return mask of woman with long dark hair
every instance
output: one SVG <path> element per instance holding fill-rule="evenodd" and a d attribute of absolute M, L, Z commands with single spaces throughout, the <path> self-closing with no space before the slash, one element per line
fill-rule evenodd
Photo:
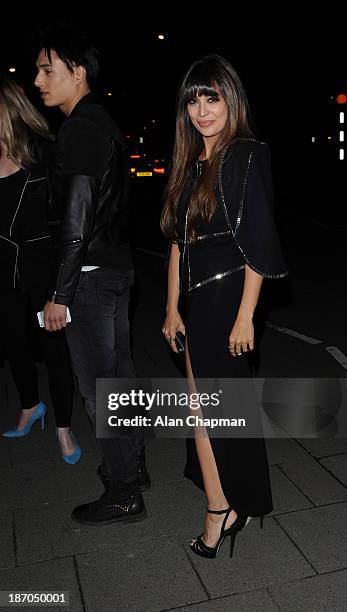
<path fill-rule="evenodd" d="M 173 351 L 177 350 L 174 341 L 177 331 L 186 332 L 186 376 L 191 386 L 197 378 L 246 378 L 252 375 L 246 353 L 254 348 L 253 314 L 259 298 L 263 277 L 279 278 L 287 274 L 272 214 L 272 183 L 269 148 L 265 143 L 255 139 L 249 125 L 247 100 L 241 81 L 232 66 L 223 58 L 212 54 L 193 64 L 186 73 L 179 92 L 171 176 L 167 186 L 161 221 L 162 230 L 171 243 L 168 271 L 168 293 L 166 315 L 162 330 Z M 214 559 L 225 537 L 230 537 L 230 555 L 236 535 L 252 517 L 263 517 L 273 509 L 267 455 L 263 437 L 210 437 L 199 433 L 197 428 L 194 439 L 187 439 L 187 459 L 184 474 L 207 494 L 207 511 L 204 533 L 192 540 L 191 550 L 201 556 Z M 180 293 L 185 293 L 187 310 L 185 324 L 179 314 L 178 303 Z M 254 421 L 259 420 L 259 415 L 254 414 Z"/>
<path fill-rule="evenodd" d="M 37 111 L 18 85 L 6 76 L 0 76 L 0 278 L 1 296 L 0 305 L 1 327 L 1 339 L 4 354 L 8 360 L 19 395 L 22 409 L 17 427 L 3 433 L 4 437 L 21 437 L 28 434 L 36 421 L 41 421 L 43 429 L 47 410 L 46 404 L 39 400 L 38 380 L 33 351 L 33 342 L 38 344 L 48 369 L 49 386 L 54 409 L 59 442 L 64 461 L 73 465 L 80 459 L 81 451 L 74 439 L 70 427 L 73 398 L 73 378 L 64 330 L 49 333 L 39 327 L 37 312 L 42 311 L 47 300 L 47 296 L 52 255 L 52 242 L 49 221 L 50 214 L 49 193 L 46 171 L 43 165 L 43 149 L 48 150 L 53 137 L 46 121 Z"/>

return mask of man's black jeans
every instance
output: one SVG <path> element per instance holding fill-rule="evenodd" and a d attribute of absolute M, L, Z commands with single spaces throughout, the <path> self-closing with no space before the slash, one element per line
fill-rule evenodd
<path fill-rule="evenodd" d="M 67 327 L 67 336 L 74 370 L 77 377 L 81 394 L 84 400 L 88 416 L 96 430 L 96 378 L 112 378 L 116 377 L 131 378 L 137 376 L 131 353 L 129 333 L 129 318 L 128 314 L 130 289 L 134 281 L 134 270 L 117 271 L 105 268 L 98 268 L 87 272 L 81 272 L 74 298 L 70 309 L 72 322 Z M 109 480 L 119 486 L 135 483 L 137 476 L 137 458 L 144 450 L 144 436 L 129 435 L 116 438 L 103 438 L 98 440 L 103 459 L 103 464 L 107 471 Z"/>

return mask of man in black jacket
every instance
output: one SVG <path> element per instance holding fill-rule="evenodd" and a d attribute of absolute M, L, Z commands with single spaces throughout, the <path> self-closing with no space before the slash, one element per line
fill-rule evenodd
<path fill-rule="evenodd" d="M 57 162 L 51 172 L 53 200 L 58 214 L 59 224 L 55 248 L 57 268 L 49 301 L 45 308 L 45 328 L 52 331 L 66 327 L 66 308 L 70 308 L 72 321 L 66 328 L 73 364 L 90 421 L 96 426 L 96 378 L 135 377 L 135 370 L 130 351 L 128 309 L 130 287 L 133 283 L 133 269 L 128 232 L 129 212 L 127 164 L 124 141 L 117 127 L 91 91 L 99 69 L 96 51 L 84 37 L 66 30 L 55 34 L 51 31 L 43 38 L 37 61 L 37 75 L 35 81 L 46 107 L 59 107 L 66 117 L 57 136 Z M 145 466 L 143 438 L 129 434 L 116 438 L 99 438 L 103 462 L 98 471 L 105 486 L 105 492 L 99 500 L 75 508 L 71 516 L 76 521 L 89 524 L 100 524 L 145 518 L 146 513 L 141 490 L 151 485 Z"/>

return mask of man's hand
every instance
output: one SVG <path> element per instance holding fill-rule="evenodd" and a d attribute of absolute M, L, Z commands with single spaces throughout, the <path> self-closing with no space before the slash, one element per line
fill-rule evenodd
<path fill-rule="evenodd" d="M 66 327 L 67 326 L 66 319 L 66 312 L 67 308 L 66 305 L 58 304 L 53 303 L 55 302 L 47 302 L 44 308 L 44 324 L 46 331 L 56 331 Z"/>

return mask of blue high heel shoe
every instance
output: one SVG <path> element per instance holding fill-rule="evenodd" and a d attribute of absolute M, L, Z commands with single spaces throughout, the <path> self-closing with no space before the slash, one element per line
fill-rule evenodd
<path fill-rule="evenodd" d="M 68 455 L 63 455 L 63 459 L 66 463 L 71 464 L 76 464 L 79 460 L 81 456 L 81 449 L 77 443 L 75 439 L 74 435 L 70 429 L 69 433 L 72 440 L 76 446 L 75 450 L 72 454 Z"/>
<path fill-rule="evenodd" d="M 5 437 L 11 438 L 18 437 L 22 437 L 26 435 L 30 432 L 32 425 L 37 421 L 41 419 L 41 428 L 44 429 L 45 422 L 45 418 L 47 411 L 46 405 L 42 402 L 40 402 L 28 422 L 23 429 L 19 430 L 15 429 L 9 430 L 1 434 Z"/>

